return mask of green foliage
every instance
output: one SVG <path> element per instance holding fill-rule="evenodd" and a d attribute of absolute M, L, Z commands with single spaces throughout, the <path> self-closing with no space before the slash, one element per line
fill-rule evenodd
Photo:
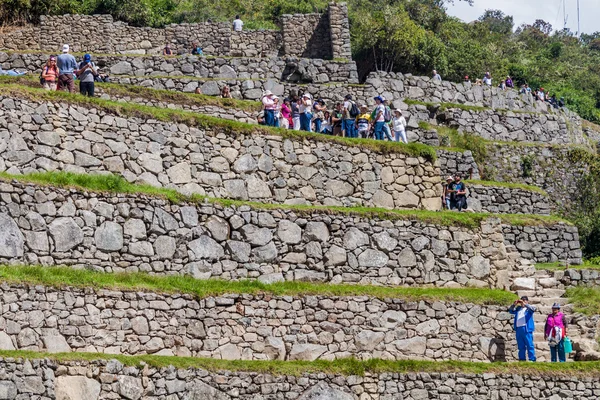
<path fill-rule="evenodd" d="M 589 286 L 579 286 L 575 287 L 571 287 L 566 290 L 565 296 L 568 297 L 575 310 L 589 316 L 600 314 L 600 288 Z"/>
<path fill-rule="evenodd" d="M 532 155 L 526 155 L 521 158 L 521 165 L 522 175 L 524 178 L 528 178 L 532 176 L 534 163 L 535 159 Z"/>

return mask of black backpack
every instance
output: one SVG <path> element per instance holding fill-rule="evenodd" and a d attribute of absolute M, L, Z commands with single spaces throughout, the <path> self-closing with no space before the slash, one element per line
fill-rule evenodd
<path fill-rule="evenodd" d="M 355 102 L 351 102 L 351 107 L 349 111 L 349 113 L 352 118 L 356 118 L 360 113 L 360 111 Z"/>

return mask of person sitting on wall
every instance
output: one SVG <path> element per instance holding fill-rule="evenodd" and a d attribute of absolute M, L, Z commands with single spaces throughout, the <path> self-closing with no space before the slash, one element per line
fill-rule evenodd
<path fill-rule="evenodd" d="M 545 102 L 545 95 L 544 88 L 540 88 L 539 90 L 538 88 L 537 96 L 538 100 L 543 102 L 544 100 Z"/>
<path fill-rule="evenodd" d="M 492 86 L 492 79 L 491 74 L 489 71 L 485 73 L 483 80 L 483 84 L 488 86 Z"/>
<path fill-rule="evenodd" d="M 237 32 L 241 32 L 243 28 L 243 21 L 241 20 L 239 15 L 236 15 L 235 19 L 233 22 L 233 30 Z"/>
<path fill-rule="evenodd" d="M 507 76 L 505 82 L 507 88 L 514 88 L 514 83 L 510 76 Z"/>
<path fill-rule="evenodd" d="M 197 42 L 193 43 L 193 48 L 191 53 L 192 55 L 203 56 L 203 51 L 202 47 L 199 46 Z"/>
<path fill-rule="evenodd" d="M 534 316 L 536 308 L 530 305 L 527 296 L 523 296 L 518 300 L 517 300 L 509 307 L 508 312 L 515 316 L 513 325 L 516 335 L 518 350 L 518 357 L 519 361 L 526 361 L 528 356 L 529 361 L 536 362 L 535 348 L 533 342 L 533 332 L 535 331 Z"/>
<path fill-rule="evenodd" d="M 456 174 L 455 177 L 453 189 L 455 195 L 454 199 L 455 203 L 455 207 L 457 208 L 459 212 L 467 209 L 466 185 L 461 180 L 462 178 L 460 174 Z"/>
<path fill-rule="evenodd" d="M 95 78 L 95 81 L 98 82 L 102 82 L 109 83 L 110 81 L 110 75 L 107 73 L 102 72 L 101 68 L 97 67 L 96 70 L 98 74 Z"/>
<path fill-rule="evenodd" d="M 498 87 L 502 90 L 506 90 L 507 86 L 506 87 L 506 83 L 503 79 L 503 81 L 501 81 Z"/>
<path fill-rule="evenodd" d="M 232 97 L 229 86 L 227 85 L 226 85 L 222 88 L 221 93 L 221 97 L 224 98 L 232 98 Z"/>
<path fill-rule="evenodd" d="M 466 75 L 464 79 L 464 83 L 471 83 L 471 82 L 468 75 Z"/>
<path fill-rule="evenodd" d="M 432 73 L 432 80 L 440 82 L 442 81 L 440 74 L 438 74 L 436 70 L 433 70 Z"/>
<path fill-rule="evenodd" d="M 169 43 L 166 43 L 165 48 L 163 50 L 163 55 L 166 56 L 170 56 L 174 54 Z"/>

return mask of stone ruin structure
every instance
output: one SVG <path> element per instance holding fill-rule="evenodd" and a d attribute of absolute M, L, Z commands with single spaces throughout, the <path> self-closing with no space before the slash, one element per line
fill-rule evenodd
<path fill-rule="evenodd" d="M 475 398 L 596 399 L 599 388 L 595 371 L 591 378 L 567 373 L 557 376 L 516 367 L 508 373 L 422 370 L 405 360 L 450 361 L 481 362 L 516 361 L 516 346 L 511 318 L 503 304 L 459 298 L 450 289 L 504 290 L 527 296 L 539 307 L 535 340 L 539 361 L 548 361 L 548 347 L 538 331 L 554 301 L 566 307 L 577 360 L 598 359 L 599 317 L 574 313 L 564 292 L 569 288 L 600 283 L 597 269 L 536 270 L 535 264 L 561 262 L 571 266 L 583 263 L 578 228 L 550 215 L 565 205 L 588 167 L 571 155 L 574 150 L 595 153 L 592 144 L 600 135 L 570 110 L 555 110 L 516 92 L 433 80 L 408 74 L 373 72 L 360 84 L 351 55 L 346 4 L 330 4 L 326 14 L 283 15 L 280 30 L 232 32 L 229 24 L 181 24 L 159 29 L 129 27 L 106 16 L 45 16 L 41 24 L 0 36 L 0 65 L 37 72 L 48 56 L 67 42 L 77 51 L 93 52 L 97 64 L 111 73 L 120 90 L 98 84 L 96 103 L 83 103 L 76 95 L 54 99 L 23 95 L 0 82 L 0 171 L 11 175 L 0 177 L 0 262 L 11 269 L 23 264 L 92 270 L 106 274 L 135 272 L 161 279 L 180 275 L 200 281 L 216 278 L 231 289 L 213 294 L 82 284 L 41 284 L 32 277 L 1 281 L 0 352 L 0 383 L 0 399 L 104 400 L 113 398 L 170 400 L 217 399 L 370 400 Z M 303 90 L 334 103 L 350 92 L 361 103 L 371 104 L 374 94 L 382 94 L 407 115 L 410 141 L 426 145 L 418 152 L 406 146 L 388 146 L 256 128 L 256 101 L 266 89 L 282 95 Z M 188 197 L 177 200 L 141 192 L 99 192 L 85 186 L 69 187 L 27 181 L 33 172 L 68 172 L 82 175 L 115 174 L 132 183 L 173 190 Z M 471 213 L 460 215 L 441 212 L 442 177 L 458 171 L 471 178 Z M 311 362 L 347 359 L 380 359 L 399 362 L 376 372 L 331 372 Z M 484 139 L 486 158 L 447 143 L 449 130 Z M 194 100 L 190 97 L 166 96 L 157 90 L 217 95 L 225 84 L 242 103 Z M 117 104 L 141 104 L 149 110 L 179 110 L 190 118 L 177 122 L 143 113 L 127 114 Z M 193 40 L 199 42 L 212 57 L 179 56 L 165 57 L 158 54 L 165 42 L 187 49 Z M 228 364 L 230 360 L 280 361 L 298 373 L 257 370 L 256 364 Z M 78 38 L 58 27 L 88 25 L 99 39 L 83 48 Z M 410 296 L 405 290 L 420 287 L 439 289 L 441 298 Z M 298 294 L 276 292 L 285 282 L 306 285 Z M 260 292 L 242 288 L 246 279 L 264 284 Z M 324 285 L 342 285 L 353 288 L 336 295 Z M 77 356 L 82 353 L 104 353 L 87 362 Z M 75 354 L 57 360 L 39 352 Z M 197 125 L 192 117 L 200 114 L 212 117 Z M 525 175 L 521 161 L 530 160 L 530 171 Z M 134 357 L 150 355 L 161 363 Z"/>

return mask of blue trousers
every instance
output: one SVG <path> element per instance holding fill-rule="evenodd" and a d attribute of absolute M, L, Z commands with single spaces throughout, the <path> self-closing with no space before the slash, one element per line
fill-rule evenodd
<path fill-rule="evenodd" d="M 527 332 L 527 326 L 521 327 L 516 327 L 516 336 L 518 348 L 518 357 L 519 361 L 526 361 L 528 357 L 530 361 L 536 361 L 535 350 L 533 342 L 533 332 Z"/>
<path fill-rule="evenodd" d="M 320 119 L 316 119 L 314 120 L 315 124 L 315 132 L 319 133 L 323 133 L 321 131 L 322 120 Z"/>
<path fill-rule="evenodd" d="M 300 129 L 304 131 L 311 132 L 311 124 L 312 114 L 304 112 L 306 113 L 300 113 Z"/>
<path fill-rule="evenodd" d="M 374 131 L 375 139 L 378 140 L 383 140 L 384 138 L 385 122 L 375 122 L 375 127 Z"/>
<path fill-rule="evenodd" d="M 385 135 L 389 141 L 393 141 L 393 137 L 392 136 L 390 127 L 388 123 L 385 123 L 384 127 L 384 131 Z"/>
<path fill-rule="evenodd" d="M 344 121 L 343 119 L 343 124 L 342 129 L 344 129 L 346 133 L 346 137 L 354 138 L 358 137 L 358 133 L 355 126 L 355 120 L 351 119 L 345 119 Z"/>
<path fill-rule="evenodd" d="M 268 126 L 275 126 L 275 115 L 273 110 L 265 110 L 264 113 L 265 120 L 265 124 Z"/>
<path fill-rule="evenodd" d="M 558 344 L 557 346 L 550 346 L 551 360 L 551 362 L 555 362 L 559 361 L 562 362 L 566 362 L 566 356 L 564 346 L 564 339 L 562 339 Z"/>

